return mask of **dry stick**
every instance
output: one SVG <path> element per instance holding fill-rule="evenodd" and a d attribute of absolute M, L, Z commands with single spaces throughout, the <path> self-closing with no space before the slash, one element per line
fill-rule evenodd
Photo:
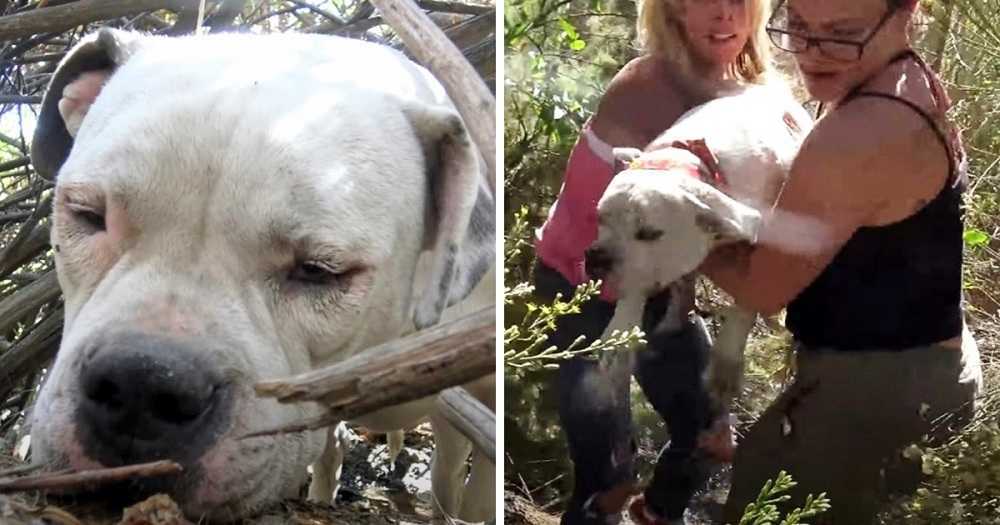
<path fill-rule="evenodd" d="M 477 4 L 471 4 L 459 2 L 436 1 L 430 0 L 418 0 L 417 4 L 423 9 L 434 12 L 440 12 L 460 14 L 469 14 L 476 15 L 496 10 L 493 6 Z"/>
<path fill-rule="evenodd" d="M 30 164 L 30 158 L 26 157 L 21 157 L 7 162 L 0 163 L 0 172 L 5 172 L 20 168 L 26 166 Z"/>
<path fill-rule="evenodd" d="M 6 470 L 0 472 L 0 480 L 4 480 L 5 478 L 9 478 L 26 474 L 36 471 L 44 467 L 44 465 L 39 463 L 40 464 L 32 464 L 22 465 Z"/>
<path fill-rule="evenodd" d="M 287 379 L 259 383 L 254 387 L 259 396 L 277 398 L 280 403 L 316 401 L 328 409 L 325 415 L 276 428 L 255 432 L 244 437 L 252 437 L 317 429 L 381 409 L 433 395 L 443 389 L 467 383 L 495 372 L 495 307 L 491 306 L 464 317 L 370 349 L 334 365 Z"/>
<path fill-rule="evenodd" d="M 71 4 L 33 10 L 0 18 L 0 41 L 6 41 L 44 32 L 61 32 L 91 22 L 135 15 L 148 11 L 167 9 L 175 11 L 183 9 L 197 8 L 198 0 L 82 0 Z"/>
<path fill-rule="evenodd" d="M 441 392 L 437 400 L 437 407 L 449 422 L 472 442 L 489 460 L 495 464 L 496 441 L 495 434 L 495 413 L 476 399 L 463 388 L 459 387 L 453 387 Z"/>
<path fill-rule="evenodd" d="M 65 57 L 66 53 L 64 52 L 53 52 L 49 53 L 42 53 L 37 55 L 25 56 L 11 61 L 15 64 L 22 65 L 32 63 L 58 61 Z"/>
<path fill-rule="evenodd" d="M 58 298 L 60 290 L 55 271 L 50 269 L 44 276 L 13 293 L 0 302 L 0 333 L 6 333 L 29 313 L 35 310 L 44 304 Z"/>
<path fill-rule="evenodd" d="M 21 253 L 23 247 L 31 238 L 37 229 L 36 227 L 43 218 L 48 216 L 52 212 L 51 203 L 52 203 L 51 196 L 41 197 L 42 190 L 36 183 L 35 187 L 38 188 L 39 197 L 34 210 L 34 214 L 23 223 L 14 238 L 0 253 L 0 275 L 5 275 L 16 269 L 16 266 L 12 266 L 11 262 L 13 258 Z"/>
<path fill-rule="evenodd" d="M 6 481 L 0 481 L 0 493 L 6 493 L 31 490 L 60 490 L 76 488 L 89 488 L 97 485 L 137 478 L 154 477 L 178 474 L 184 470 L 180 465 L 172 461 L 164 460 L 155 462 L 103 469 L 85 470 L 68 473 L 45 474 Z"/>
<path fill-rule="evenodd" d="M 58 310 L 37 325 L 26 335 L 9 349 L 0 355 L 0 399 L 7 398 L 15 389 L 19 380 L 35 371 L 45 362 L 53 358 L 58 350 L 61 339 L 61 331 L 63 323 L 64 315 L 62 310 Z"/>
<path fill-rule="evenodd" d="M 41 225 L 28 230 L 22 241 L 15 245 L 11 243 L 0 255 L 0 278 L 5 277 L 31 259 L 45 251 L 49 245 L 50 231 L 48 225 Z M 34 218 L 30 218 L 25 224 L 34 220 Z M 22 225 L 22 229 L 26 226 Z"/>
<path fill-rule="evenodd" d="M 41 96 L 8 95 L 0 95 L 0 104 L 40 104 L 42 100 Z M 2 22 L 2 18 L 0 18 L 0 22 Z"/>
<path fill-rule="evenodd" d="M 371 0 L 417 60 L 428 68 L 441 82 L 460 113 L 487 165 L 487 182 L 495 196 L 496 156 L 496 102 L 491 92 L 459 50 L 412 0 Z"/>

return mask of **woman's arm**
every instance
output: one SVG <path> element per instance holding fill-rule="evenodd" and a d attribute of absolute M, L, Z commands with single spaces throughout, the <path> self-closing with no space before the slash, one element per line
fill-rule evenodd
<path fill-rule="evenodd" d="M 948 180 L 946 152 L 926 122 L 913 111 L 900 103 L 882 99 L 860 98 L 836 110 L 818 123 L 803 145 L 775 207 L 765 217 L 754 249 L 718 249 L 709 256 L 701 270 L 743 306 L 767 314 L 777 312 L 792 300 L 819 275 L 858 228 L 891 223 L 912 215 L 937 194 Z"/>

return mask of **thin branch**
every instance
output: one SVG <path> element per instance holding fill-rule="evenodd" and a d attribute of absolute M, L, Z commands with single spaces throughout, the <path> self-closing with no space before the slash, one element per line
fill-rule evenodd
<path fill-rule="evenodd" d="M 272 397 L 283 403 L 310 401 L 319 402 L 328 412 L 320 417 L 281 427 L 252 433 L 244 437 L 252 437 L 320 428 L 383 408 L 433 395 L 443 389 L 467 383 L 495 372 L 495 307 L 488 307 L 470 315 L 367 350 L 337 364 L 288 379 L 258 383 L 254 388 L 259 396 Z"/>
<path fill-rule="evenodd" d="M 344 26 L 347 22 L 340 17 L 328 11 L 312 5 L 302 0 L 284 0 L 289 2 L 318 14 L 339 26 Z"/>
<path fill-rule="evenodd" d="M 27 477 L 11 480 L 0 480 L 0 493 L 6 493 L 33 490 L 41 490 L 45 491 L 88 488 L 103 484 L 139 478 L 156 477 L 179 474 L 183 472 L 183 468 L 178 464 L 172 461 L 158 461 L 154 462 L 121 467 L 49 474 Z"/>
<path fill-rule="evenodd" d="M 429 18 L 410 0 L 371 0 L 407 47 L 409 51 L 439 79 L 461 115 L 488 168 L 484 173 L 488 187 L 495 193 L 496 163 L 496 103 L 493 95 L 460 51 Z"/>
<path fill-rule="evenodd" d="M 67 5 L 33 10 L 0 18 L 0 41 L 12 40 L 39 33 L 60 32 L 93 22 L 127 16 L 137 15 L 147 11 L 166 9 L 177 11 L 193 8 L 197 9 L 198 0 L 132 0 L 125 2 L 118 0 L 81 0 Z"/>
<path fill-rule="evenodd" d="M 42 100 L 41 96 L 6 95 L 0 95 L 0 104 L 40 104 Z"/>

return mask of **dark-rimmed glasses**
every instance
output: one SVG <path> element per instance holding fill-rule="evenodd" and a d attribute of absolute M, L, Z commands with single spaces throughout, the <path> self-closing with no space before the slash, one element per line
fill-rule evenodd
<path fill-rule="evenodd" d="M 782 2 L 775 10 L 767 25 L 766 30 L 774 46 L 784 51 L 798 54 L 807 52 L 811 47 L 817 47 L 821 54 L 830 59 L 845 61 L 855 61 L 860 60 L 867 45 L 882 28 L 895 12 L 890 8 L 864 39 L 860 41 L 856 41 L 844 39 L 807 36 L 801 33 L 787 30 L 787 11 L 786 2 Z M 775 21 L 784 18 L 783 22 Z"/>

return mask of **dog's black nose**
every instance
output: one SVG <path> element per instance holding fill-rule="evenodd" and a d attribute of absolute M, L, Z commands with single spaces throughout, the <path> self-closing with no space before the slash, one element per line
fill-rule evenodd
<path fill-rule="evenodd" d="M 79 434 L 87 453 L 105 465 L 114 465 L 168 458 L 184 462 L 195 459 L 214 442 L 222 426 L 228 423 L 228 393 L 218 372 L 196 353 L 191 347 L 169 339 L 142 334 L 113 337 L 94 351 L 94 358 L 84 363 L 81 376 L 82 396 L 78 412 Z"/>
<path fill-rule="evenodd" d="M 612 268 L 613 263 L 613 259 L 607 251 L 597 247 L 591 247 L 586 250 L 585 255 L 585 270 L 588 276 L 592 278 L 601 279 L 605 278 Z"/>

